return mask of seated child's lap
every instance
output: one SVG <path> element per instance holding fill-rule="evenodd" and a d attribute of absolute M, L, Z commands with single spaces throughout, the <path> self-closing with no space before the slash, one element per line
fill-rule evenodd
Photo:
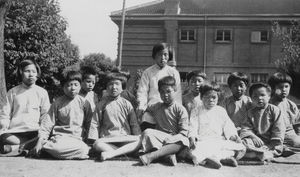
<path fill-rule="evenodd" d="M 165 132 L 153 129 L 147 129 L 143 132 L 142 145 L 141 151 L 143 152 L 147 152 L 152 150 L 153 149 L 160 149 L 164 144 L 165 146 L 164 141 L 168 138 L 174 136 Z M 186 141 L 179 139 L 177 139 L 173 141 L 168 143 L 169 144 L 175 143 L 179 143 L 187 146 L 188 140 Z"/>
<path fill-rule="evenodd" d="M 88 158 L 88 153 L 90 148 L 81 140 L 77 138 L 68 136 L 61 136 L 57 135 L 50 138 L 43 146 L 43 150 L 44 150 L 53 156 L 57 158 L 64 159 L 74 159 L 78 158 L 79 159 L 83 159 Z"/>
<path fill-rule="evenodd" d="M 223 152 L 226 151 L 230 151 L 232 152 L 237 151 L 241 151 L 245 150 L 245 146 L 244 145 L 240 143 L 236 143 L 228 140 L 203 140 L 201 141 L 196 142 L 196 148 L 193 150 L 191 150 L 191 153 L 196 156 L 203 156 L 203 158 L 205 158 L 211 156 L 220 156 L 220 158 L 224 158 L 222 157 L 223 153 L 225 156 L 229 154 Z M 231 154 L 235 155 L 234 154 L 234 153 L 229 153 Z"/>
<path fill-rule="evenodd" d="M 38 132 L 36 131 L 32 131 L 30 132 L 14 133 L 6 133 L 1 135 L 0 138 L 0 142 L 3 142 L 5 144 L 8 139 L 10 138 L 14 138 L 19 139 L 17 140 L 21 142 L 19 143 L 24 143 L 24 142 L 34 138 L 38 136 Z"/>

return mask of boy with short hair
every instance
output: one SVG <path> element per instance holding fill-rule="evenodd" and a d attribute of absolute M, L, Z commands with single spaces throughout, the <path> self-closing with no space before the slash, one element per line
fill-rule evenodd
<path fill-rule="evenodd" d="M 97 73 L 95 68 L 91 66 L 84 66 L 82 67 L 81 68 L 82 78 L 83 80 L 81 84 L 81 89 L 79 95 L 80 95 L 86 99 L 91 105 L 91 107 L 93 111 L 95 110 L 95 106 L 99 101 L 98 96 L 93 90 L 95 86 Z"/>
<path fill-rule="evenodd" d="M 191 119 L 191 117 L 193 117 L 197 116 L 197 111 L 198 113 L 199 108 L 202 104 L 202 102 L 200 96 L 200 90 L 199 92 L 200 87 L 206 80 L 206 74 L 204 73 L 200 70 L 196 70 L 189 72 L 187 76 L 188 86 L 189 90 L 187 94 L 183 95 L 182 100 L 183 105 L 186 109 L 189 115 L 189 119 Z"/>
<path fill-rule="evenodd" d="M 281 155 L 283 148 L 284 135 L 286 130 L 283 116 L 279 108 L 269 103 L 271 91 L 271 88 L 267 84 L 261 83 L 256 83 L 251 86 L 249 90 L 250 95 L 253 102 L 253 106 L 247 113 L 247 119 L 242 126 L 240 136 L 243 142 L 247 148 L 247 152 L 245 157 L 250 158 L 256 158 L 262 161 L 271 160 L 275 156 Z"/>
<path fill-rule="evenodd" d="M 284 142 L 285 143 L 290 146 L 295 147 L 300 147 L 300 116 L 299 111 L 296 104 L 289 99 L 287 98 L 289 94 L 292 83 L 292 78 L 288 75 L 287 74 L 278 72 L 274 74 L 269 78 L 268 82 L 272 89 L 272 96 L 270 100 L 270 103 L 276 105 L 281 111 L 283 115 L 286 127 L 285 137 Z"/>
<path fill-rule="evenodd" d="M 106 75 L 106 86 L 107 96 L 103 97 L 96 107 L 96 111 L 93 118 L 90 129 L 89 135 L 89 139 L 96 140 L 93 146 L 94 150 L 98 153 L 101 153 L 100 159 L 103 161 L 121 155 L 131 153 L 139 149 L 140 145 L 140 136 L 141 131 L 137 121 L 136 115 L 133 107 L 129 101 L 124 98 L 120 95 L 125 88 L 126 90 L 126 85 L 127 79 L 126 75 L 121 72 L 114 72 Z"/>
<path fill-rule="evenodd" d="M 155 125 L 155 129 L 147 129 L 143 132 L 142 137 L 142 147 L 140 152 L 145 154 L 140 156 L 140 160 L 144 165 L 148 165 L 156 159 L 163 157 L 167 157 L 167 159 L 174 167 L 177 163 L 175 154 L 181 149 L 189 146 L 189 142 L 187 137 L 188 131 L 188 114 L 185 108 L 180 104 L 175 101 L 176 85 L 176 80 L 171 76 L 166 76 L 158 81 L 158 87 L 161 98 L 163 102 L 159 102 L 147 108 L 146 113 L 149 113 L 154 119 Z"/>
<path fill-rule="evenodd" d="M 43 118 L 41 123 L 41 127 L 39 131 L 39 139 L 35 147 L 31 152 L 31 156 L 39 157 L 41 150 L 45 151 L 53 157 L 59 159 L 86 159 L 89 157 L 88 154 L 90 148 L 84 142 L 86 139 L 88 132 L 88 130 L 93 113 L 91 107 L 89 103 L 86 99 L 79 95 L 79 93 L 81 86 L 82 76 L 79 71 L 68 71 L 65 75 L 61 82 L 63 86 L 64 95 L 60 97 L 52 104 L 48 113 Z"/>
<path fill-rule="evenodd" d="M 245 95 L 249 81 L 248 77 L 246 74 L 239 72 L 232 72 L 228 78 L 227 82 L 232 94 L 231 96 L 225 98 L 221 105 L 222 106 L 226 109 L 227 113 L 235 125 L 238 130 L 239 131 L 243 122 L 246 118 L 247 111 L 251 108 L 251 98 Z"/>

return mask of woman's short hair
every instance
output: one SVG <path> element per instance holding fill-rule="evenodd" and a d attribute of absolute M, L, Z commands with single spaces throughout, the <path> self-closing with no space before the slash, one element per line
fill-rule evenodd
<path fill-rule="evenodd" d="M 33 65 L 31 64 L 35 65 L 37 72 L 37 78 L 39 78 L 41 74 L 41 70 L 39 66 L 36 62 L 36 61 L 30 59 L 26 59 L 26 60 L 21 61 L 19 64 L 17 71 L 17 78 L 20 80 L 22 80 L 22 73 L 25 67 L 29 65 Z"/>
<path fill-rule="evenodd" d="M 169 59 L 169 61 L 173 60 L 173 49 L 169 44 L 165 43 L 157 43 L 159 44 L 155 44 L 152 50 L 152 58 L 155 59 L 156 54 L 161 51 L 165 49 L 168 49 L 169 57 L 168 61 Z"/>

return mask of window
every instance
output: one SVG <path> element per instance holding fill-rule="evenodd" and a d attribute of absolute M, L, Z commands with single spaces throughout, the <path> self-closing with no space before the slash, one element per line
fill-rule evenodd
<path fill-rule="evenodd" d="M 187 77 L 186 77 L 188 73 L 186 72 L 179 72 L 181 80 L 181 82 L 186 82 L 187 81 Z"/>
<path fill-rule="evenodd" d="M 229 78 L 229 73 L 215 73 L 214 76 L 214 81 L 219 84 L 226 84 L 227 82 L 228 76 Z"/>
<path fill-rule="evenodd" d="M 196 30 L 188 30 L 182 29 L 181 31 L 180 29 L 179 37 L 180 41 L 185 42 L 192 42 L 196 41 Z"/>
<path fill-rule="evenodd" d="M 267 82 L 268 74 L 264 73 L 255 73 L 251 74 L 251 82 L 254 83 L 258 82 L 262 82 L 266 83 Z"/>
<path fill-rule="evenodd" d="M 292 29 L 290 27 L 286 26 L 282 26 L 281 28 L 281 32 L 284 34 L 287 34 L 292 35 Z"/>
<path fill-rule="evenodd" d="M 251 42 L 254 43 L 264 43 L 268 41 L 268 32 L 267 30 L 263 30 L 261 31 L 252 31 L 251 34 Z"/>
<path fill-rule="evenodd" d="M 216 33 L 215 38 L 216 42 L 230 42 L 231 40 L 231 30 L 216 30 Z"/>

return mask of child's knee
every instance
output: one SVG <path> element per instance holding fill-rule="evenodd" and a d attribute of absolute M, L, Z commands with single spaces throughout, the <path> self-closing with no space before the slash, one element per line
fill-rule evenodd
<path fill-rule="evenodd" d="M 3 133 L 0 137 L 0 144 L 6 144 L 15 145 L 19 145 L 21 143 L 21 139 L 18 137 L 12 134 L 6 133 L 4 135 Z"/>
<path fill-rule="evenodd" d="M 147 129 L 143 132 L 143 136 L 146 137 L 153 136 L 151 135 L 156 134 L 154 132 L 156 131 L 153 129 Z"/>
<path fill-rule="evenodd" d="M 300 136 L 295 136 L 292 140 L 292 146 L 295 147 L 300 147 Z"/>

